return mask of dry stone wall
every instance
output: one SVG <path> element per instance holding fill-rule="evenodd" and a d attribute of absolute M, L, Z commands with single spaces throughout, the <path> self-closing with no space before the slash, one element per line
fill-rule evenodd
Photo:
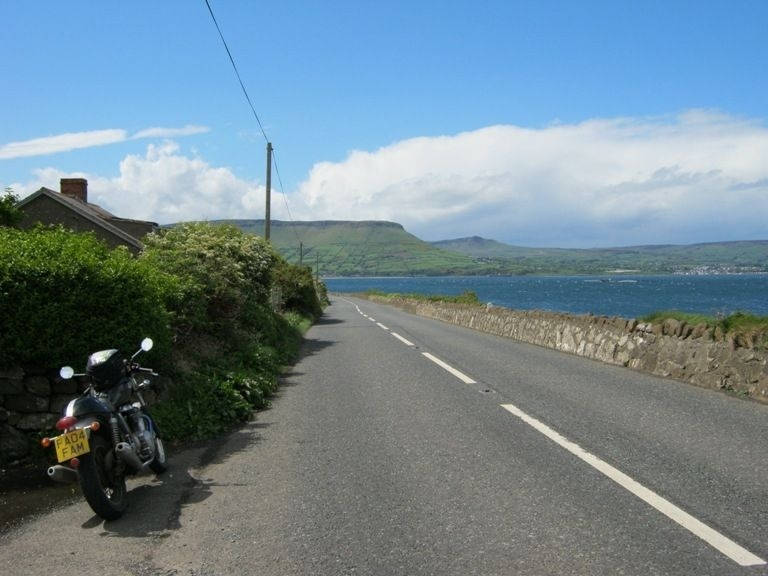
<path fill-rule="evenodd" d="M 77 384 L 74 380 L 65 381 L 39 370 L 12 367 L 0 370 L 0 458 L 7 463 L 26 457 L 30 451 L 30 442 L 38 431 L 52 429 L 62 410 L 77 392 Z"/>
<path fill-rule="evenodd" d="M 660 376 L 682 380 L 701 387 L 729 390 L 768 403 L 768 351 L 756 347 L 748 336 L 730 337 L 702 325 L 693 326 L 670 318 L 661 324 L 642 323 L 633 319 L 536 311 L 515 310 L 499 307 L 438 303 L 418 300 L 382 298 L 374 295 L 369 299 L 396 305 L 412 313 L 493 334 Z"/>
<path fill-rule="evenodd" d="M 53 429 L 57 420 L 61 417 L 64 407 L 78 394 L 78 383 L 74 380 L 63 380 L 56 374 L 42 369 L 13 367 L 0 369 L 0 465 L 22 460 L 30 456 L 41 432 Z M 155 394 L 151 391 L 144 391 L 145 399 L 150 403 L 155 400 Z"/>

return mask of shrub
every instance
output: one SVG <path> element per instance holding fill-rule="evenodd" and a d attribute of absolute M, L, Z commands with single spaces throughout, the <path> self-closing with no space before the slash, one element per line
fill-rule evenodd
<path fill-rule="evenodd" d="M 240 324 L 243 317 L 247 320 L 252 308 L 268 305 L 272 270 L 276 257 L 270 246 L 262 238 L 245 234 L 234 226 L 203 223 L 188 223 L 148 235 L 145 239 L 146 247 L 140 258 L 148 264 L 180 279 L 180 288 L 173 306 L 177 334 L 182 335 L 195 330 L 227 335 Z"/>
<path fill-rule="evenodd" d="M 16 206 L 19 200 L 11 188 L 6 188 L 4 195 L 0 197 L 0 226 L 16 227 L 19 224 L 23 217 L 23 212 Z"/>
<path fill-rule="evenodd" d="M 0 365 L 19 364 L 53 367 L 66 363 L 76 366 L 84 365 L 86 355 L 98 349 L 117 348 L 131 353 L 143 337 L 150 336 L 156 341 L 155 358 L 163 357 L 170 343 L 169 317 L 163 305 L 167 295 L 174 292 L 175 283 L 173 279 L 144 265 L 133 257 L 127 249 L 110 249 L 91 234 L 76 234 L 63 229 L 39 227 L 28 231 L 0 227 Z"/>
<path fill-rule="evenodd" d="M 166 398 L 151 408 L 151 412 L 166 439 L 189 439 L 210 437 L 222 433 L 231 427 L 233 423 L 246 421 L 250 416 L 252 409 L 250 404 L 235 388 L 232 383 L 226 376 L 214 371 L 202 371 L 186 375 L 184 380 L 175 382 Z"/>
<path fill-rule="evenodd" d="M 288 310 L 296 311 L 302 314 L 316 318 L 322 314 L 322 305 L 317 292 L 312 272 L 309 267 L 293 265 L 280 258 L 275 266 L 274 277 L 274 283 L 280 290 L 284 307 Z"/>

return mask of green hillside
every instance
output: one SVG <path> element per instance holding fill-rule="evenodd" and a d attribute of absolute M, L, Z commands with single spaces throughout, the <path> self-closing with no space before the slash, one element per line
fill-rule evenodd
<path fill-rule="evenodd" d="M 476 261 L 495 262 L 500 268 L 527 269 L 533 273 L 549 273 L 554 270 L 563 273 L 602 273 L 619 270 L 645 273 L 710 272 L 768 272 L 768 241 L 746 241 L 681 245 L 656 245 L 593 249 L 532 248 L 513 246 L 475 236 L 431 243 L 436 247 L 473 257 Z"/>
<path fill-rule="evenodd" d="M 271 242 L 289 262 L 299 262 L 299 245 L 303 242 L 303 261 L 324 276 L 391 276 L 508 274 L 601 274 L 623 272 L 646 273 L 677 273 L 768 272 L 768 241 L 753 241 L 679 245 L 640 246 L 600 249 L 570 249 L 518 247 L 478 237 L 464 238 L 428 243 L 407 232 L 400 224 L 380 221 L 331 221 L 295 222 L 273 221 L 271 227 Z M 264 220 L 221 220 L 235 225 L 247 232 L 264 235 Z"/>
<path fill-rule="evenodd" d="M 303 262 L 314 269 L 319 264 L 319 274 L 326 276 L 373 276 L 473 274 L 492 273 L 496 267 L 476 262 L 471 256 L 439 249 L 405 231 L 401 224 L 379 221 L 334 221 L 294 222 L 272 221 L 270 233 L 272 243 L 289 262 L 295 263 L 299 262 L 299 245 L 303 242 Z M 264 220 L 223 220 L 247 232 L 264 235 Z"/>

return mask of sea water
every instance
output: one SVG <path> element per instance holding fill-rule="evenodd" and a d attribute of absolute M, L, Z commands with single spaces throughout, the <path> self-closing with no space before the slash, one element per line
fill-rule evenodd
<path fill-rule="evenodd" d="M 325 278 L 328 289 L 333 292 L 362 292 L 368 290 L 379 290 L 384 292 L 457 295 L 470 290 L 475 292 L 481 301 L 511 308 L 547 310 L 574 313 L 630 317 L 639 317 L 656 311 L 673 310 L 711 315 L 727 315 L 737 311 L 760 315 L 768 315 L 768 274 L 735 275 L 571 276 L 486 276 L 339 278 Z"/>

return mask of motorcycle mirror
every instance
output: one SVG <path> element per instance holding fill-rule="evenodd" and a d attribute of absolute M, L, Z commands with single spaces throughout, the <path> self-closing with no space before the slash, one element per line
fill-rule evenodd
<path fill-rule="evenodd" d="M 60 369 L 60 377 L 65 380 L 68 380 L 72 378 L 74 374 L 74 370 L 71 366 L 65 366 Z"/>
<path fill-rule="evenodd" d="M 150 338 L 145 338 L 141 343 L 141 349 L 146 352 L 152 349 L 153 347 L 153 340 Z"/>

